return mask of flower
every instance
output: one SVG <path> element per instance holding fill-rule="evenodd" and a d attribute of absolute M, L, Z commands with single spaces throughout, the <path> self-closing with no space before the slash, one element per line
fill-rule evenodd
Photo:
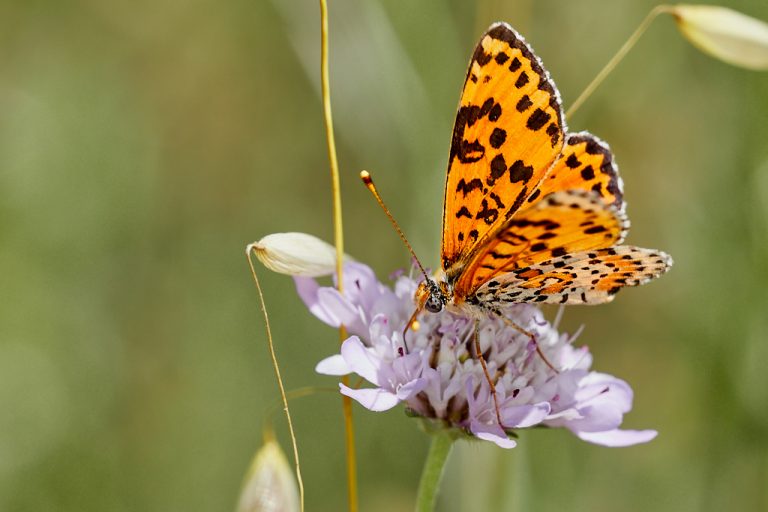
<path fill-rule="evenodd" d="M 690 42 L 704 52 L 725 62 L 748 69 L 761 70 L 768 70 L 768 24 L 763 21 L 743 14 L 728 8 L 712 5 L 675 5 L 668 8 L 674 17 L 681 32 Z"/>
<path fill-rule="evenodd" d="M 333 246 L 318 238 L 308 234 L 297 232 L 277 233 L 268 235 L 246 247 L 246 255 L 253 251 L 263 265 L 274 272 L 295 276 L 316 277 L 333 274 L 336 267 L 336 250 Z"/>
<path fill-rule="evenodd" d="M 499 410 L 500 426 L 490 387 L 474 350 L 474 319 L 444 311 L 438 314 L 424 313 L 419 318 L 419 329 L 407 332 L 407 348 L 403 338 L 403 330 L 414 309 L 413 296 L 419 282 L 401 273 L 395 276 L 392 289 L 379 282 L 370 267 L 350 261 L 344 267 L 342 294 L 332 287 L 321 287 L 314 279 L 296 277 L 297 292 L 312 313 L 327 324 L 336 327 L 344 324 L 351 336 L 343 342 L 340 352 L 321 361 L 315 370 L 332 376 L 356 373 L 374 386 L 355 390 L 340 383 L 341 392 L 373 411 L 389 410 L 402 401 L 417 416 L 433 420 L 510 449 L 517 443 L 508 436 L 508 431 L 535 426 L 564 427 L 585 441 L 608 446 L 626 446 L 651 441 L 658 433 L 652 430 L 619 430 L 624 414 L 631 409 L 633 394 L 628 383 L 610 375 L 588 371 L 593 360 L 586 347 L 577 348 L 572 345 L 575 336 L 557 333 L 556 327 L 546 321 L 538 307 L 524 304 L 510 306 L 504 313 L 513 322 L 535 334 L 537 344 L 559 371 L 551 369 L 538 353 L 532 340 L 495 316 L 479 320 L 479 341 L 489 373 L 493 376 Z"/>
<path fill-rule="evenodd" d="M 295 479 L 284 454 L 274 437 L 270 434 L 263 445 L 256 454 L 246 475 L 236 512 L 298 512 L 300 508 L 300 494 Z"/>

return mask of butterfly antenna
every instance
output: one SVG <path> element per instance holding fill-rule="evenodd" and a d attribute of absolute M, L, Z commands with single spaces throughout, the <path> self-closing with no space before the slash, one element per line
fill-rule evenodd
<path fill-rule="evenodd" d="M 360 174 L 362 181 L 375 198 L 392 224 L 394 228 L 412 256 L 427 281 L 430 281 L 428 274 L 416 255 L 411 245 L 408 241 L 399 225 L 381 198 L 369 172 L 364 170 Z"/>

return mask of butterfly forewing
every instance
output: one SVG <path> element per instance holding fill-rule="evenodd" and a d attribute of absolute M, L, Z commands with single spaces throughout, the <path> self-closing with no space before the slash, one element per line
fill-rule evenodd
<path fill-rule="evenodd" d="M 517 213 L 503 230 L 482 249 L 467 267 L 455 284 L 456 295 L 467 297 L 485 282 L 499 275 L 572 253 L 611 247 L 621 242 L 628 228 L 628 221 L 624 213 L 611 206 L 605 206 L 596 192 L 577 189 L 557 192 L 548 195 L 531 207 Z"/>
<path fill-rule="evenodd" d="M 538 59 L 520 36 L 506 24 L 499 23 L 492 26 L 477 46 L 470 63 L 454 127 L 446 181 L 442 241 L 442 267 L 450 277 L 460 274 L 473 255 L 503 226 L 534 192 L 560 153 L 564 142 L 564 130 L 559 97 L 554 85 Z"/>

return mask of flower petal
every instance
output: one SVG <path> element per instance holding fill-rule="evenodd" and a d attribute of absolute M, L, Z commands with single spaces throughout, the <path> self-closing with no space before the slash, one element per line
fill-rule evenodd
<path fill-rule="evenodd" d="M 324 309 L 326 315 L 333 320 L 332 326 L 337 327 L 341 325 L 350 326 L 360 321 L 360 315 L 358 309 L 336 290 L 337 289 L 324 287 L 318 290 L 317 295 L 318 304 Z"/>
<path fill-rule="evenodd" d="M 343 275 L 343 280 L 345 295 L 350 301 L 358 305 L 365 311 L 370 313 L 372 304 L 382 293 L 383 286 L 379 283 L 372 269 L 366 265 L 356 262 L 348 262 L 344 264 Z M 334 283 L 336 280 L 336 276 L 334 276 Z"/>
<path fill-rule="evenodd" d="M 484 429 L 476 431 L 477 430 L 471 428 L 472 433 L 478 438 L 484 440 L 492 442 L 502 448 L 509 449 L 513 448 L 517 445 L 516 441 L 508 437 L 502 429 Z"/>
<path fill-rule="evenodd" d="M 337 320 L 331 315 L 329 315 L 324 307 L 319 304 L 318 293 L 320 287 L 314 279 L 305 277 L 294 277 L 294 282 L 299 296 L 311 313 L 323 322 L 334 327 L 338 327 Z"/>
<path fill-rule="evenodd" d="M 363 345 L 360 339 L 356 336 L 352 336 L 343 342 L 341 349 L 341 354 L 350 369 L 373 384 L 380 385 L 379 378 L 379 373 L 381 365 L 381 361 L 373 352 Z"/>
<path fill-rule="evenodd" d="M 575 434 L 581 439 L 588 442 L 609 447 L 624 447 L 648 442 L 652 440 L 657 436 L 658 432 L 654 430 L 624 430 L 617 429 L 603 432 L 576 432 Z"/>
<path fill-rule="evenodd" d="M 352 373 L 352 369 L 347 364 L 343 357 L 339 354 L 335 354 L 322 360 L 316 365 L 315 370 L 318 373 L 326 375 L 331 375 L 340 376 Z"/>
<path fill-rule="evenodd" d="M 509 429 L 514 428 L 524 428 L 532 426 L 542 422 L 546 418 L 552 408 L 548 402 L 541 402 L 533 405 L 524 405 L 502 408 L 501 413 L 501 418 L 505 427 Z"/>
<path fill-rule="evenodd" d="M 400 401 L 395 394 L 380 388 L 371 388 L 353 389 L 339 383 L 341 393 L 352 398 L 371 411 L 379 412 L 388 410 L 397 405 Z"/>
<path fill-rule="evenodd" d="M 580 405 L 587 405 L 596 401 L 601 402 L 610 402 L 619 410 L 624 413 L 631 410 L 633 398 L 633 393 L 631 388 L 627 382 L 607 374 L 592 372 L 579 381 L 579 388 L 575 394 L 575 398 Z"/>
<path fill-rule="evenodd" d="M 577 402 L 575 406 L 583 418 L 568 421 L 565 426 L 573 431 L 586 432 L 600 432 L 612 430 L 619 427 L 623 418 L 623 414 L 631 409 L 632 397 L 632 390 L 626 382 L 608 375 L 593 373 L 580 382 L 588 384 L 580 388 L 576 394 Z"/>
<path fill-rule="evenodd" d="M 401 386 L 397 390 L 397 397 L 401 400 L 407 400 L 411 398 L 425 389 L 428 384 L 428 380 L 425 378 L 417 378 Z"/>

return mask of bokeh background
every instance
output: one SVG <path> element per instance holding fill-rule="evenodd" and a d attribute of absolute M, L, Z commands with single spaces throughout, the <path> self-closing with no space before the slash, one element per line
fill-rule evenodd
<path fill-rule="evenodd" d="M 281 441 L 286 439 L 256 296 L 243 253 L 246 244 L 272 231 L 305 231 L 332 240 L 330 190 L 319 94 L 319 10 L 316 0 L 75 1 L 7 0 L 0 3 L 0 277 L 0 511 L 118 511 L 233 510 L 248 462 L 259 445 L 270 410 Z M 569 124 L 574 130 L 589 129 L 612 144 L 623 176 L 633 229 L 628 242 L 671 252 L 677 263 L 667 276 L 599 308 L 568 308 L 563 324 L 566 331 L 586 326 L 580 340 L 593 350 L 596 369 L 626 378 L 635 389 L 635 407 L 624 423 L 629 428 L 657 428 L 661 434 L 651 444 L 619 450 L 591 446 L 562 431 L 521 432 L 520 446 L 511 452 L 463 442 L 450 460 L 441 510 L 632 511 L 767 510 L 768 500 L 768 75 L 734 68 L 703 55 L 681 38 L 670 18 L 662 17 Z M 405 249 L 356 176 L 368 168 L 425 263 L 437 263 L 443 182 L 452 122 L 468 58 L 479 35 L 495 19 L 507 20 L 526 36 L 555 78 L 567 107 L 654 5 L 648 1 L 490 1 L 436 0 L 425 2 L 331 0 L 331 81 L 342 178 L 347 251 L 385 276 L 409 263 Z M 355 407 L 362 511 L 410 510 L 429 438 L 400 409 L 377 414 Z M 310 510 L 345 510 L 341 399 L 331 392 L 292 402 Z M 287 388 L 336 385 L 313 371 L 316 361 L 336 351 L 337 333 L 311 317 L 296 296 L 290 279 L 260 271 Z M 768 20 L 765 0 L 722 0 L 726 5 Z"/>

